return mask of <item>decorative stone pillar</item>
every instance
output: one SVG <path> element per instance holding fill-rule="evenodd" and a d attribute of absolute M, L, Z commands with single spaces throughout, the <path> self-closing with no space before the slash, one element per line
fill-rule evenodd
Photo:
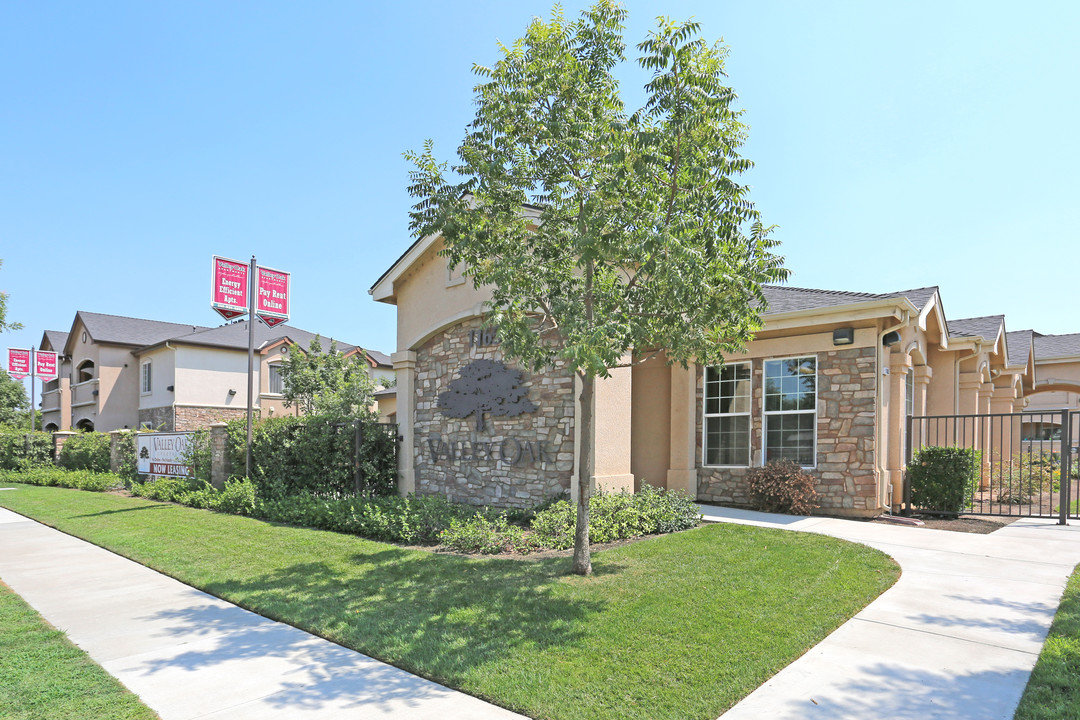
<path fill-rule="evenodd" d="M 398 432 L 401 439 L 398 455 L 398 491 L 403 496 L 416 491 L 415 460 L 416 451 L 414 430 L 416 395 L 416 353 L 412 351 L 398 351 L 391 356 L 396 375 Z"/>
<path fill-rule="evenodd" d="M 53 458 L 54 462 L 58 462 L 60 457 L 62 447 L 68 439 L 76 434 L 74 431 L 57 431 L 53 433 Z"/>
<path fill-rule="evenodd" d="M 127 437 L 131 431 L 129 430 L 114 430 L 109 433 L 110 437 L 110 471 L 114 473 L 119 473 L 123 465 L 125 449 L 127 448 Z M 130 458 L 134 461 L 137 458 Z"/>
<path fill-rule="evenodd" d="M 227 450 L 227 424 L 223 422 L 216 422 L 209 425 L 210 437 L 211 465 L 211 484 L 218 489 L 224 488 L 225 482 L 228 478 L 231 469 Z"/>

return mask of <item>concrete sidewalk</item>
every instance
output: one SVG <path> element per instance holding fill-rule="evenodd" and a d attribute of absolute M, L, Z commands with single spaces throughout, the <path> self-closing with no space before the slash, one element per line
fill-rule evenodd
<path fill-rule="evenodd" d="M 973 534 L 816 517 L 796 517 L 701 506 L 706 520 L 818 533 L 866 544 L 890 554 L 904 571 L 897 583 L 854 617 L 723 715 L 724 720 L 876 718 L 934 720 L 946 718 L 1012 718 L 1052 621 L 1069 575 L 1080 560 L 1080 525 L 1058 526 L 1053 520 L 1021 519 L 989 535 Z"/>
<path fill-rule="evenodd" d="M 0 508 L 0 578 L 55 626 L 165 719 L 227 718 L 231 720 L 287 718 L 369 718 L 452 719 L 520 718 L 521 716 L 408 673 L 292 627 L 263 618 L 98 547 Z"/>

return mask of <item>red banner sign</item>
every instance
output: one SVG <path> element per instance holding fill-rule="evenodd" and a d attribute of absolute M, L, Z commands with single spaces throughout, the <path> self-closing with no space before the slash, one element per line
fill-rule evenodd
<path fill-rule="evenodd" d="M 57 364 L 58 356 L 56 352 L 44 351 L 35 351 L 35 372 L 38 378 L 44 382 L 48 382 L 58 377 L 58 366 Z"/>
<path fill-rule="evenodd" d="M 249 283 L 248 276 L 249 264 L 215 256 L 212 262 L 212 308 L 227 320 L 244 315 L 248 312 L 248 293 Z"/>
<path fill-rule="evenodd" d="M 8 374 L 15 379 L 20 380 L 31 374 L 31 351 L 26 349 L 9 348 L 8 363 Z"/>
<path fill-rule="evenodd" d="M 289 320 L 289 295 L 290 277 L 289 273 L 258 266 L 256 276 L 256 313 L 270 328 Z"/>

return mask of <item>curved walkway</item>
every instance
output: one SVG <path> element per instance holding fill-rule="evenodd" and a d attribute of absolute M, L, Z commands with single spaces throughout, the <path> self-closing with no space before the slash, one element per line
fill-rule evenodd
<path fill-rule="evenodd" d="M 964 533 L 827 518 L 785 516 L 701 505 L 706 521 L 735 523 L 823 534 L 872 546 L 891 555 L 904 570 L 897 583 L 850 620 L 723 715 L 724 720 L 878 718 L 927 720 L 989 718 L 1012 718 L 1053 619 L 1069 575 L 1080 560 L 1080 525 L 1060 526 L 1050 519 L 1021 519 L 988 535 Z"/>
<path fill-rule="evenodd" d="M 270 621 L 104 549 L 0 508 L 0 579 L 166 720 L 221 719 L 394 718 L 442 720 L 507 719 L 521 716 L 411 674 L 285 624 Z"/>

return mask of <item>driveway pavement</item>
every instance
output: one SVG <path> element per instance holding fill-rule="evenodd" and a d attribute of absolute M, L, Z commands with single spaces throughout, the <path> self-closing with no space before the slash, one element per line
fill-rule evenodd
<path fill-rule="evenodd" d="M 896 584 L 854 617 L 723 715 L 723 720 L 880 718 L 927 720 L 993 718 L 1012 718 L 1052 621 L 1069 575 L 1080 560 L 1080 525 L 1058 526 L 1053 520 L 1021 519 L 988 535 L 984 535 L 816 517 L 794 517 L 707 506 L 701 508 L 707 521 L 727 522 L 824 534 L 869 545 L 890 554 L 904 570 Z"/>
<path fill-rule="evenodd" d="M 0 578 L 41 614 L 166 720 L 219 719 L 240 720 L 305 719 L 312 718 L 507 719 L 521 716 L 411 674 L 292 627 L 263 618 L 101 548 L 0 508 Z"/>

